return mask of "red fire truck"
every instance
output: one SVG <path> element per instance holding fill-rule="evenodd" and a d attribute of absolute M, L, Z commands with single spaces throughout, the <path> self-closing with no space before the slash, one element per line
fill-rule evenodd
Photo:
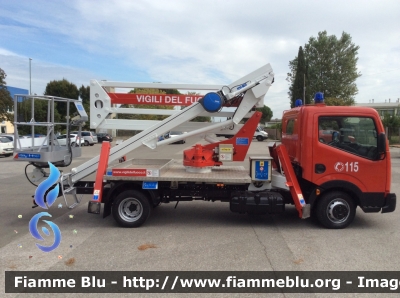
<path fill-rule="evenodd" d="M 325 227 L 332 228 L 341 228 L 347 226 L 354 218 L 357 205 L 365 212 L 391 212 L 395 210 L 396 202 L 395 194 L 390 193 L 391 179 L 391 162 L 389 149 L 383 126 L 377 111 L 371 108 L 348 106 L 326 106 L 323 102 L 323 93 L 316 93 L 314 105 L 296 107 L 288 111 L 284 112 L 282 122 L 282 145 L 286 147 L 294 171 L 306 201 L 312 206 L 312 212 Z M 321 131 L 330 133 L 330 137 L 321 137 Z"/>
<path fill-rule="evenodd" d="M 161 203 L 199 200 L 228 202 L 232 212 L 255 214 L 274 214 L 284 212 L 286 205 L 294 205 L 301 219 L 315 216 L 324 227 L 337 229 L 347 227 L 354 219 L 357 205 L 365 212 L 391 212 L 395 210 L 396 194 L 390 193 L 391 175 L 391 164 L 388 144 L 380 118 L 374 109 L 359 107 L 332 107 L 324 105 L 322 94 L 317 93 L 314 105 L 300 106 L 283 113 L 282 123 L 282 144 L 271 143 L 262 156 L 246 156 L 262 114 L 254 111 L 254 107 L 263 107 L 265 95 L 272 84 L 274 76 L 271 66 L 268 64 L 228 85 L 169 84 L 153 83 L 129 83 L 91 80 L 91 98 L 90 123 L 91 129 L 127 129 L 143 131 L 111 148 L 109 142 L 103 142 L 100 155 L 78 166 L 60 177 L 60 195 L 67 201 L 66 196 L 71 195 L 75 200 L 70 209 L 80 203 L 79 194 L 91 194 L 92 198 L 88 206 L 88 213 L 100 214 L 102 207 L 104 217 L 111 213 L 120 226 L 139 227 L 146 221 L 154 207 Z M 78 156 L 80 148 L 63 148 L 55 145 L 47 146 L 45 142 L 39 147 L 20 148 L 16 146 L 14 160 L 28 162 L 35 167 L 32 175 L 26 172 L 28 179 L 47 178 L 42 169 L 50 162 L 56 164 L 69 164 L 72 156 Z M 123 156 L 142 145 L 151 149 L 188 138 L 195 135 L 202 135 L 209 144 L 196 144 L 183 152 L 182 164 L 170 159 L 139 159 L 124 160 Z M 112 91 L 121 88 L 144 88 L 190 90 L 212 90 L 204 96 L 118 93 Z M 169 116 L 162 121 L 148 120 L 129 120 L 109 117 L 111 113 L 156 114 Z M 161 110 L 121 107 L 120 104 L 187 105 L 183 110 Z M 222 141 L 214 137 L 223 128 L 239 125 L 243 118 L 250 118 L 233 137 Z M 75 103 L 79 114 L 66 125 L 80 125 L 89 118 L 80 103 Z M 225 117 L 227 121 L 214 123 L 198 123 L 190 121 L 198 116 L 209 116 Z M 243 161 L 248 159 L 250 171 L 241 166 L 223 165 L 224 162 Z M 188 132 L 166 140 L 159 137 L 171 130 Z M 48 130 L 47 137 L 53 139 L 55 122 L 42 123 Z M 96 172 L 96 181 L 84 181 L 85 177 Z M 223 107 L 237 108 L 232 112 L 224 112 Z M 52 98 L 45 98 L 54 106 Z M 34 125 L 25 122 L 20 125 Z M 47 119 L 55 119 L 51 114 Z"/>

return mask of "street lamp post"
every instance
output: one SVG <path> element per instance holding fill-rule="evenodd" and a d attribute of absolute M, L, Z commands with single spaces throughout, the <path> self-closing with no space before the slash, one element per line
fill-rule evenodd
<path fill-rule="evenodd" d="M 29 74 L 30 82 L 29 95 L 31 95 L 31 62 L 32 58 L 29 58 Z"/>

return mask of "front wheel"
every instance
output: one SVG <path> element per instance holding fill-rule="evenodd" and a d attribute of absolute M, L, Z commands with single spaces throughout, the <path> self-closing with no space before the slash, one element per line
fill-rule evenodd
<path fill-rule="evenodd" d="M 84 146 L 89 146 L 89 141 L 85 140 L 84 142 Z"/>
<path fill-rule="evenodd" d="M 262 141 L 265 139 L 261 136 L 257 136 L 256 138 L 258 141 Z"/>
<path fill-rule="evenodd" d="M 146 196 L 142 193 L 138 191 L 134 190 L 128 190 L 119 194 L 116 198 L 112 208 L 113 217 L 117 222 L 120 226 L 127 227 L 138 227 L 142 225 L 146 220 L 150 214 L 151 210 L 149 201 Z"/>
<path fill-rule="evenodd" d="M 318 220 L 321 224 L 327 228 L 332 229 L 341 229 L 345 228 L 354 220 L 356 212 L 356 206 L 354 202 L 351 197 L 347 194 L 343 192 L 339 191 L 334 191 L 323 195 L 317 205 L 316 210 L 316 215 Z"/>

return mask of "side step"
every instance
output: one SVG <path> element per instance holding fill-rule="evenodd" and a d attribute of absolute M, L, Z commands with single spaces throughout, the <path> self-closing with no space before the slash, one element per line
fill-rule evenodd
<path fill-rule="evenodd" d="M 61 184 L 61 192 L 65 201 L 66 206 L 70 209 L 72 209 L 76 207 L 81 201 L 83 194 L 79 199 L 76 192 L 76 189 L 72 184 L 70 180 L 70 175 L 72 174 L 61 174 L 60 181 L 61 181 L 60 186 Z M 68 205 L 67 198 L 66 200 L 66 195 L 72 195 L 75 201 L 76 202 L 71 205 Z M 65 180 L 68 181 L 68 185 L 64 185 L 63 183 Z M 66 186 L 67 186 L 67 188 L 63 188 Z"/>
<path fill-rule="evenodd" d="M 281 145 L 275 148 L 281 164 L 286 178 L 286 184 L 289 188 L 294 202 L 300 218 L 304 219 L 310 217 L 310 204 L 306 204 L 301 190 L 294 172 L 293 168 L 291 164 L 290 159 L 285 146 Z"/>

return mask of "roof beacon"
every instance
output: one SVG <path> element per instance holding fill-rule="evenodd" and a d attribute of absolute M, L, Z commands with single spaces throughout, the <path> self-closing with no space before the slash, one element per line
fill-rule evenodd
<path fill-rule="evenodd" d="M 314 97 L 314 100 L 315 104 L 323 104 L 324 102 L 324 96 L 322 92 L 317 92 Z"/>
<path fill-rule="evenodd" d="M 303 103 L 301 99 L 297 99 L 295 102 L 295 107 L 299 107 L 303 105 Z"/>

